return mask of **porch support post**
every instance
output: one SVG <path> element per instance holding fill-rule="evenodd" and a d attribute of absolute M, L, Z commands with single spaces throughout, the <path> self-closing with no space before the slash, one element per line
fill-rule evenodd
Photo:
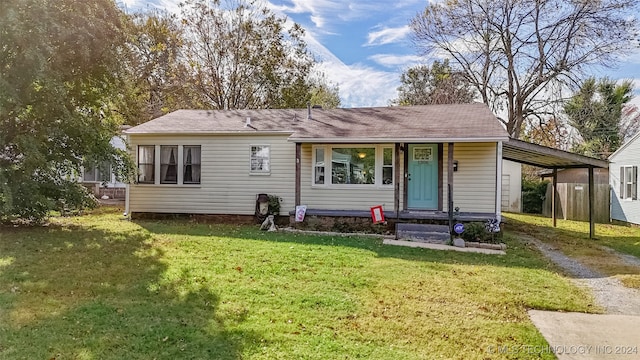
<path fill-rule="evenodd" d="M 499 223 L 501 222 L 502 188 L 502 174 L 503 152 L 503 144 L 500 140 L 498 143 L 497 141 L 496 168 L 496 188 L 495 195 L 496 193 L 495 204 L 495 211 L 496 219 Z"/>
<path fill-rule="evenodd" d="M 553 169 L 552 179 L 552 183 L 551 212 L 552 217 L 553 227 L 557 227 L 557 217 L 556 210 L 557 203 L 556 205 L 557 199 L 557 168 Z"/>
<path fill-rule="evenodd" d="M 395 183 L 394 190 L 394 210 L 396 214 L 396 219 L 399 219 L 400 203 L 400 159 L 401 143 L 395 143 L 394 154 L 394 185 Z"/>
<path fill-rule="evenodd" d="M 595 239 L 595 226 L 593 212 L 594 214 L 594 171 L 593 166 L 589 166 L 588 170 L 589 184 L 588 183 L 589 191 L 589 212 L 590 234 L 590 239 Z"/>
<path fill-rule="evenodd" d="M 296 143 L 296 157 L 295 162 L 296 160 L 295 169 L 295 206 L 299 206 L 301 202 L 301 143 Z"/>
<path fill-rule="evenodd" d="M 449 231 L 451 239 L 453 238 L 453 213 L 454 209 L 453 194 L 453 185 L 454 181 L 453 168 L 453 161 L 454 143 L 449 142 L 447 147 L 448 161 L 447 181 L 448 185 L 448 202 L 447 209 L 448 207 L 449 227 Z"/>

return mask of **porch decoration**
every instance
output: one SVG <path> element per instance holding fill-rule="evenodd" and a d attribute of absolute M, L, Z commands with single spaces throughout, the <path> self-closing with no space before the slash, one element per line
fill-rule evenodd
<path fill-rule="evenodd" d="M 383 210 L 382 205 L 378 205 L 378 206 L 371 207 L 371 213 L 372 219 L 374 224 L 383 223 L 385 222 Z"/>

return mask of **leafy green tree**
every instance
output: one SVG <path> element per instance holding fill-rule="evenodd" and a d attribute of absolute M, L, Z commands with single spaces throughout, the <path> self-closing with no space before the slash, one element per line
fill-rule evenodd
<path fill-rule="evenodd" d="M 321 79 L 318 81 L 312 84 L 310 91 L 310 103 L 314 105 L 318 105 L 325 109 L 332 109 L 337 108 L 341 106 L 341 101 L 339 95 L 339 87 Z"/>
<path fill-rule="evenodd" d="M 306 49 L 306 45 L 302 38 L 304 31 L 297 23 L 287 28 L 285 19 L 277 16 L 270 10 L 254 0 L 188 0 L 181 5 L 182 13 L 182 20 L 187 41 L 185 52 L 192 74 L 191 82 L 204 107 L 219 109 L 266 108 L 280 108 L 293 107 L 308 95 L 309 89 L 308 77 L 314 61 Z"/>
<path fill-rule="evenodd" d="M 91 165 L 109 161 L 118 173 L 125 174 L 130 165 L 125 154 L 114 149 L 109 143 L 113 135 L 119 132 L 119 124 L 109 105 L 119 86 L 114 74 L 119 73 L 116 53 L 124 40 L 121 33 L 121 13 L 112 0 L 83 1 L 79 0 L 4 0 L 0 15 L 0 220 L 20 218 L 35 221 L 44 220 L 50 210 L 82 207 L 91 204 L 87 191 L 71 177 L 80 171 L 82 164 Z"/>
<path fill-rule="evenodd" d="M 568 84 L 578 83 L 588 67 L 596 65 L 609 66 L 633 46 L 638 34 L 638 17 L 629 14 L 638 14 L 638 0 L 583 0 L 577 1 L 555 0 L 538 1 L 510 0 L 452 0 L 432 2 L 411 21 L 415 44 L 424 55 L 447 56 L 457 68 L 462 69 L 479 94 L 481 99 L 497 113 L 506 114 L 502 120 L 508 132 L 516 138 L 521 135 L 526 119 L 537 117 L 541 119 L 548 116 L 550 102 L 559 102 L 562 98 L 561 89 Z"/>
<path fill-rule="evenodd" d="M 398 89 L 399 94 L 399 98 L 392 101 L 392 104 L 403 105 L 453 104 L 456 103 L 469 103 L 473 102 L 476 93 L 473 87 L 465 78 L 464 73 L 453 71 L 449 64 L 449 60 L 447 59 L 442 62 L 434 61 L 430 69 L 428 65 L 419 65 L 408 69 L 401 74 L 401 85 Z"/>
<path fill-rule="evenodd" d="M 149 12 L 134 14 L 126 17 L 125 28 L 128 43 L 121 54 L 123 66 L 122 71 L 123 87 L 118 108 L 126 123 L 132 125 L 139 124 L 181 108 L 199 108 L 203 106 L 197 102 L 198 96 L 192 93 L 189 86 L 187 66 L 184 60 L 184 43 L 183 30 L 178 19 L 175 15 L 155 10 Z"/>
<path fill-rule="evenodd" d="M 625 136 L 623 124 L 623 109 L 625 105 L 633 96 L 633 84 L 629 81 L 625 81 L 619 84 L 612 80 L 605 78 L 597 81 L 593 78 L 589 78 L 583 83 L 578 91 L 565 105 L 564 110 L 572 127 L 577 130 L 582 140 L 573 146 L 572 151 L 596 157 L 606 158 L 612 153 L 619 148 Z"/>

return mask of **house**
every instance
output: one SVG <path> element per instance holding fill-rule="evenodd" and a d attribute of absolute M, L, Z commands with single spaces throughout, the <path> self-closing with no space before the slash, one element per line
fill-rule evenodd
<path fill-rule="evenodd" d="M 265 193 L 280 197 L 282 213 L 293 212 L 297 205 L 306 205 L 309 216 L 370 218 L 370 207 L 382 204 L 386 218 L 405 219 L 420 218 L 429 220 L 448 219 L 448 209 L 457 208 L 457 218 L 470 220 L 500 217 L 502 198 L 502 142 L 509 140 L 507 133 L 486 105 L 470 104 L 338 109 L 190 110 L 180 110 L 126 130 L 131 151 L 138 165 L 137 183 L 129 185 L 127 212 L 135 217 L 150 213 L 251 216 L 255 213 L 256 194 Z"/>
<path fill-rule="evenodd" d="M 126 195 L 126 184 L 117 179 L 109 163 L 105 163 L 98 166 L 83 167 L 82 171 L 78 180 L 93 193 L 93 195 L 99 198 L 106 196 L 111 199 L 125 199 Z M 120 134 L 122 135 L 112 137 L 110 141 L 111 146 L 118 149 L 126 150 L 126 145 L 125 134 Z M 129 128 L 127 127 L 123 127 L 123 131 Z"/>
<path fill-rule="evenodd" d="M 609 183 L 611 187 L 611 219 L 614 220 L 636 224 L 640 224 L 640 202 L 638 199 L 638 167 L 640 164 L 640 132 L 625 143 L 615 152 L 609 158 Z"/>
<path fill-rule="evenodd" d="M 557 181 L 556 211 L 556 215 L 565 220 L 585 221 L 589 220 L 588 197 L 588 169 L 582 168 L 567 168 L 556 170 Z M 610 219 L 610 201 L 609 168 L 594 168 L 594 189 L 595 195 L 594 217 L 596 222 L 601 223 L 608 223 Z M 549 181 L 547 189 L 547 194 L 542 205 L 542 211 L 543 215 L 550 216 L 552 207 L 551 200 L 551 196 L 553 176 L 553 171 L 547 170 L 540 173 L 541 180 Z"/>

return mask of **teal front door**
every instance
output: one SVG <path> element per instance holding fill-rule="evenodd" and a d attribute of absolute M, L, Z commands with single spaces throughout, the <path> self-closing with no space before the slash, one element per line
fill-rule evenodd
<path fill-rule="evenodd" d="M 409 144 L 408 149 L 407 200 L 407 208 L 421 210 L 436 210 L 438 206 L 438 149 L 437 144 Z"/>

